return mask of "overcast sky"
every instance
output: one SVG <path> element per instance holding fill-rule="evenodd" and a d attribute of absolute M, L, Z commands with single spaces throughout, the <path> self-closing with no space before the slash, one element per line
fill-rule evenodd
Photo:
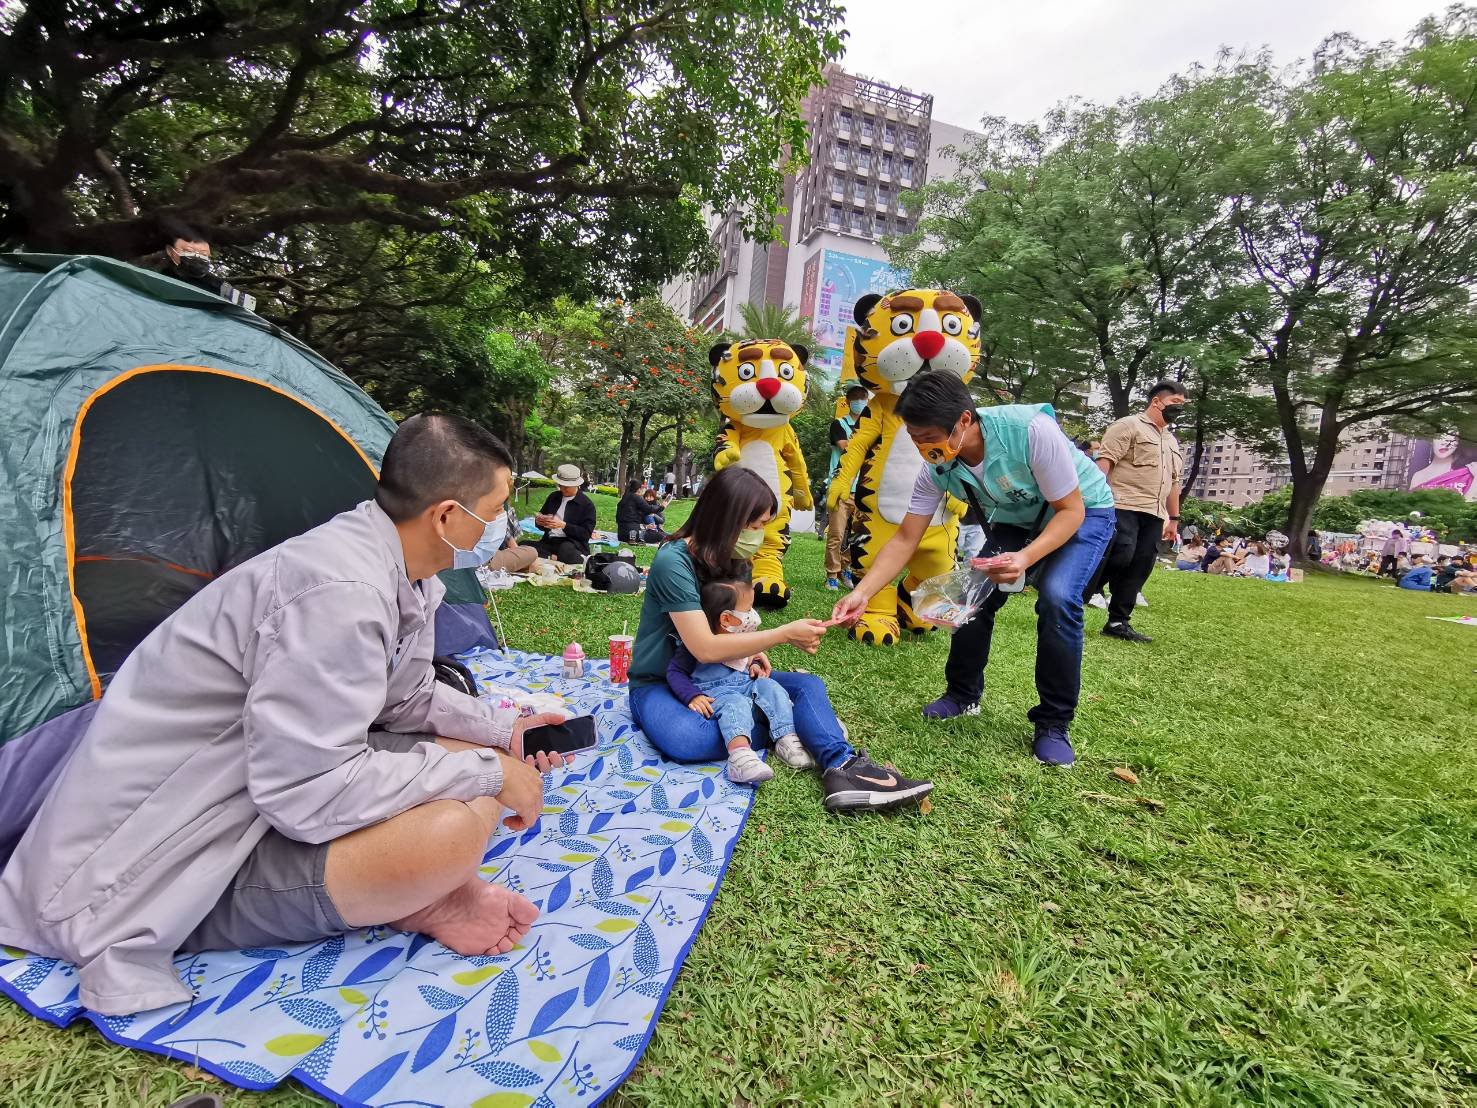
<path fill-rule="evenodd" d="M 929 0 L 923 3 L 894 0 L 849 0 L 847 24 L 850 35 L 843 64 L 848 70 L 935 95 L 935 118 L 972 128 L 982 115 L 1003 115 L 1015 121 L 1033 120 L 1070 95 L 1106 103 L 1128 94 L 1153 92 L 1167 76 L 1197 61 L 1211 63 L 1221 45 L 1254 50 L 1267 45 L 1280 65 L 1308 57 L 1324 36 L 1346 30 L 1368 41 L 1401 40 L 1421 17 L 1445 8 L 1445 0 L 1002 0 Z"/>

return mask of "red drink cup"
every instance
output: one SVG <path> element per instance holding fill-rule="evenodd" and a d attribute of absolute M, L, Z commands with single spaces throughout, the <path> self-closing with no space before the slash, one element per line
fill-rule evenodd
<path fill-rule="evenodd" d="M 611 635 L 609 639 L 610 681 L 614 684 L 622 684 L 627 682 L 632 655 L 633 636 L 628 635 Z"/>

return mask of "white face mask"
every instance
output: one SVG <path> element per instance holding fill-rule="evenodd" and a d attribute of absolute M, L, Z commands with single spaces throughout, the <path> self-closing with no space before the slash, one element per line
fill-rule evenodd
<path fill-rule="evenodd" d="M 761 623 L 759 613 L 752 608 L 745 611 L 726 610 L 723 614 L 729 616 L 738 621 L 739 625 L 735 632 L 744 633 L 751 633 L 759 630 Z"/>
<path fill-rule="evenodd" d="M 492 522 L 485 521 L 458 502 L 458 506 L 479 522 L 484 524 L 483 534 L 472 548 L 467 550 L 456 547 L 443 537 L 442 541 L 453 549 L 453 569 L 474 569 L 485 564 L 499 551 L 506 537 L 507 531 L 507 515 L 501 511 Z"/>

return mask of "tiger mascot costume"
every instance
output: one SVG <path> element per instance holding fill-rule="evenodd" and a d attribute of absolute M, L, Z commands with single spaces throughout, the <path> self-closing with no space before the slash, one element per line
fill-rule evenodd
<path fill-rule="evenodd" d="M 805 511 L 813 507 L 807 468 L 790 418 L 804 405 L 809 351 L 802 346 L 777 340 L 746 340 L 731 344 L 721 343 L 710 348 L 713 396 L 723 419 L 714 460 L 715 471 L 738 463 L 762 475 L 776 496 L 778 510 L 766 528 L 763 546 L 752 562 L 756 607 L 781 608 L 787 603 L 792 593 L 785 580 L 782 560 L 790 542 L 789 523 L 792 506 Z"/>
<path fill-rule="evenodd" d="M 827 503 L 833 508 L 856 481 L 851 547 L 853 575 L 859 580 L 904 519 L 923 460 L 893 409 L 910 379 L 923 369 L 948 369 L 967 381 L 973 376 L 981 352 L 979 300 L 945 290 L 909 289 L 885 295 L 869 294 L 856 301 L 849 354 L 859 379 L 873 394 L 828 490 Z M 867 644 L 888 645 L 897 641 L 903 628 L 920 634 L 932 628 L 914 615 L 910 603 L 911 590 L 926 579 L 953 569 L 959 520 L 966 506 L 952 498 L 938 509 L 896 590 L 880 589 L 849 634 Z"/>

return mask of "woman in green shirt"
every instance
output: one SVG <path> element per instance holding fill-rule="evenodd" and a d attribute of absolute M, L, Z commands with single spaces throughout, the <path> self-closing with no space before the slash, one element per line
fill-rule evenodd
<path fill-rule="evenodd" d="M 772 490 L 758 473 L 736 465 L 723 470 L 705 484 L 687 523 L 658 551 L 650 570 L 633 652 L 629 698 L 633 718 L 659 750 L 677 762 L 718 761 L 728 756 L 717 722 L 689 708 L 674 696 L 666 684 L 667 668 L 679 640 L 700 663 L 734 661 L 749 656 L 790 695 L 801 748 L 779 752 L 795 768 L 821 766 L 826 808 L 834 811 L 887 810 L 918 801 L 933 788 L 930 782 L 909 780 L 871 761 L 864 751 L 852 749 L 819 676 L 773 671 L 765 652 L 784 643 L 814 654 L 829 624 L 808 617 L 756 632 L 717 634 L 710 627 L 699 598 L 702 581 L 731 576 L 753 558 L 763 540 L 763 529 L 778 508 Z M 771 739 L 759 726 L 755 746 L 766 747 Z"/>

